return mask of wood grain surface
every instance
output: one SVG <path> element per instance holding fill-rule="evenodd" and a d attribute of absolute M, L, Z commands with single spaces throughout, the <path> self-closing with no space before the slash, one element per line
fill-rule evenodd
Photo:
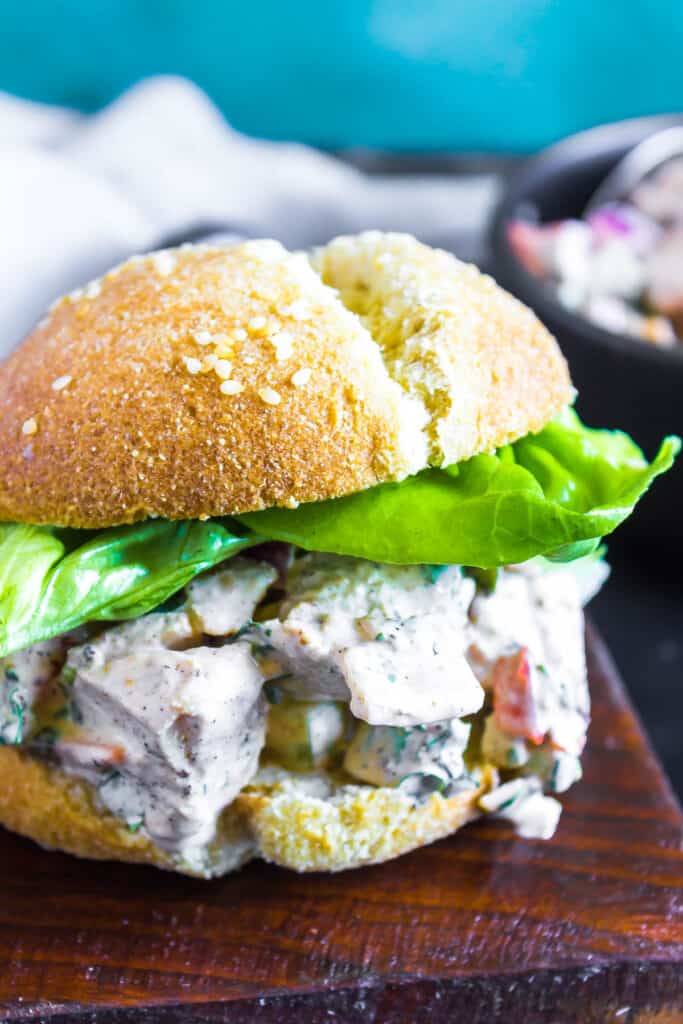
<path fill-rule="evenodd" d="M 589 657 L 594 709 L 583 780 L 564 797 L 565 811 L 557 836 L 549 842 L 518 840 L 503 823 L 479 822 L 452 838 L 388 864 L 334 876 L 298 876 L 257 862 L 219 882 L 194 881 L 140 867 L 94 864 L 43 851 L 16 836 L 0 834 L 3 889 L 0 904 L 0 1019 L 8 1021 L 168 1022 L 227 1021 L 241 1024 L 342 1022 L 508 1024 L 594 1024 L 683 1024 L 683 818 L 675 799 L 650 750 L 601 641 L 589 631 Z"/>

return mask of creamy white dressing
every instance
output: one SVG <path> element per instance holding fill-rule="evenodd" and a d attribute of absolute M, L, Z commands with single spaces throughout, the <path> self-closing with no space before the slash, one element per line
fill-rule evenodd
<path fill-rule="evenodd" d="M 95 638 L 79 646 L 78 659 L 85 662 L 89 659 L 100 665 L 113 661 L 139 649 L 152 648 L 159 648 L 171 650 L 181 650 L 189 648 L 200 642 L 201 634 L 190 621 L 185 609 L 181 608 L 172 612 L 155 612 L 102 630 Z"/>
<path fill-rule="evenodd" d="M 478 711 L 485 696 L 464 656 L 467 613 L 476 585 L 457 566 L 436 570 L 432 567 L 380 565 L 356 559 L 327 555 L 306 555 L 297 562 L 290 573 L 288 593 L 277 618 L 258 624 L 260 663 L 269 677 L 277 677 L 284 690 L 299 700 L 348 700 L 353 716 L 374 725 L 412 725 L 440 721 Z"/>
<path fill-rule="evenodd" d="M 524 838 L 548 839 L 554 836 L 563 807 L 556 799 L 543 795 L 541 782 L 536 778 L 525 778 L 514 779 L 497 787 L 479 799 L 479 804 L 482 809 L 511 822 L 515 827 L 517 834 Z"/>
<path fill-rule="evenodd" d="M 282 764 L 319 768 L 333 759 L 351 778 L 374 785 L 407 787 L 417 799 L 433 788 L 447 793 L 471 782 L 462 759 L 471 729 L 461 718 L 479 712 L 483 758 L 516 776 L 481 801 L 484 809 L 507 815 L 524 835 L 548 835 L 554 829 L 560 806 L 542 791 L 561 792 L 578 777 L 589 712 L 581 603 L 605 571 L 600 567 L 578 575 L 537 562 L 499 572 L 495 591 L 475 593 L 475 583 L 457 567 L 389 566 L 331 555 L 307 554 L 294 561 L 277 617 L 254 623 L 255 610 L 278 575 L 272 566 L 242 558 L 191 583 L 184 606 L 105 629 L 90 643 L 72 635 L 37 645 L 0 662 L 5 675 L 0 693 L 0 740 L 31 743 L 41 753 L 40 735 L 51 732 L 52 753 L 66 770 L 93 783 L 101 803 L 135 830 L 141 829 L 164 849 L 200 868 L 222 810 L 255 775 L 267 725 L 263 686 L 285 697 L 272 713 L 268 748 Z M 489 706 L 481 712 L 497 661 L 521 651 L 540 741 L 504 731 Z M 30 739 L 46 717 L 41 702 L 48 687 L 65 696 L 51 728 Z M 349 709 L 356 724 L 349 734 Z"/>
<path fill-rule="evenodd" d="M 345 770 L 359 780 L 379 786 L 402 786 L 417 794 L 427 785 L 427 789 L 447 792 L 467 774 L 463 758 L 471 730 L 470 725 L 455 718 L 451 720 L 413 728 L 372 726 L 360 722 L 346 752 L 344 763 Z"/>
<path fill-rule="evenodd" d="M 62 637 L 32 645 L 32 646 L 0 660 L 0 742 L 7 744 L 18 744 L 27 739 L 35 726 L 35 705 L 44 690 L 58 675 L 65 657 L 66 643 Z"/>

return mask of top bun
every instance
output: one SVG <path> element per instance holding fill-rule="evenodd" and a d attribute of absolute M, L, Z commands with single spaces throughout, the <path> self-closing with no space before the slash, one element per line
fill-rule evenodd
<path fill-rule="evenodd" d="M 275 241 L 253 241 L 230 247 L 187 246 L 132 259 L 81 290 L 60 300 L 0 369 L 0 520 L 98 528 L 155 516 L 171 519 L 211 517 L 336 497 L 493 449 L 543 427 L 573 396 L 568 371 L 554 339 L 530 311 L 476 269 L 404 235 L 371 233 L 337 239 L 311 255 L 291 254 Z"/>

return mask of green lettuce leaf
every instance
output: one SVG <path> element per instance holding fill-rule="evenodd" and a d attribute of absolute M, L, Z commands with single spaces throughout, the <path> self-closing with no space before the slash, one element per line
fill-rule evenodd
<path fill-rule="evenodd" d="M 538 555 L 568 560 L 588 553 L 629 514 L 655 476 L 669 468 L 681 444 L 677 438 L 667 438 L 651 465 L 626 434 L 585 429 L 574 412 L 567 410 L 537 435 L 530 435 L 492 455 L 482 455 L 442 470 L 429 470 L 398 484 L 386 484 L 346 498 L 303 505 L 296 509 L 274 509 L 222 520 L 174 522 L 155 520 L 97 532 L 20 524 L 0 524 L 0 657 L 92 621 L 112 621 L 137 617 L 161 605 L 195 576 L 266 538 L 289 541 L 304 549 L 333 552 L 384 562 L 404 563 L 459 564 L 486 569 L 522 561 Z"/>
<path fill-rule="evenodd" d="M 540 554 L 566 561 L 589 553 L 627 517 L 655 477 L 670 468 L 681 444 L 677 437 L 666 438 L 651 465 L 634 442 L 624 433 L 585 428 L 574 411 L 567 408 L 538 434 L 529 435 L 491 455 L 480 455 L 445 469 L 429 469 L 400 483 L 381 485 L 355 495 L 291 509 L 274 508 L 237 517 L 241 523 L 266 537 L 290 542 L 305 549 L 337 553 L 388 563 L 460 564 L 489 568 L 520 562 Z"/>
<path fill-rule="evenodd" d="M 170 522 L 153 519 L 143 523 L 95 532 L 19 524 L 0 524 L 0 657 L 93 620 L 119 620 L 137 617 L 161 604 L 198 574 L 229 558 L 259 540 L 228 520 Z"/>

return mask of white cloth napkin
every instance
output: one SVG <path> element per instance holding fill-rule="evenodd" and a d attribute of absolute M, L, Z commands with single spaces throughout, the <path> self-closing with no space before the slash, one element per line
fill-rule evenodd
<path fill-rule="evenodd" d="M 174 236 L 180 238 L 202 225 L 215 225 L 244 235 L 277 237 L 290 248 L 315 244 L 339 233 L 373 227 L 409 231 L 433 244 L 441 244 L 469 255 L 498 190 L 495 176 L 385 175 L 364 174 L 343 161 L 301 145 L 268 142 L 247 137 L 233 130 L 205 95 L 189 81 L 162 76 L 141 82 L 104 110 L 92 116 L 36 104 L 0 94 L 0 264 L 4 278 L 0 296 L 0 357 L 15 345 L 54 298 L 92 278 L 130 254 L 155 248 Z"/>

